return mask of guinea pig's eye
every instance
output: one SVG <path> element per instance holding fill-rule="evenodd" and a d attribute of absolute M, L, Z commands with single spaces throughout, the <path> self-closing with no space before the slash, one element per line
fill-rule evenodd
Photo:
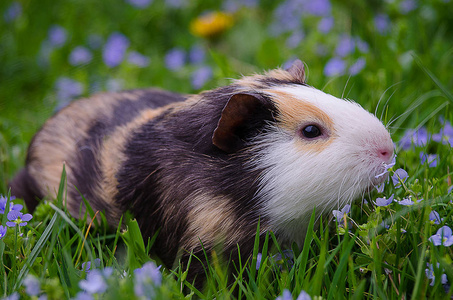
<path fill-rule="evenodd" d="M 302 133 L 304 137 L 309 138 L 315 138 L 321 135 L 322 134 L 321 130 L 318 126 L 314 125 L 308 125 L 302 129 Z"/>

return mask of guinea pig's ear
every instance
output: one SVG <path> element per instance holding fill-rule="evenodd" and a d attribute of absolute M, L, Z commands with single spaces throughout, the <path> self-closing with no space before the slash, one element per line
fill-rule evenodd
<path fill-rule="evenodd" d="M 292 77 L 298 82 L 302 84 L 305 84 L 305 78 L 306 80 L 305 71 L 305 66 L 303 62 L 301 60 L 297 59 L 292 64 L 286 71 L 291 74 Z"/>
<path fill-rule="evenodd" d="M 272 118 L 271 106 L 270 102 L 258 95 L 254 95 L 241 93 L 232 96 L 228 101 L 222 112 L 216 128 L 213 133 L 212 140 L 213 144 L 222 150 L 228 153 L 232 153 L 240 150 L 243 146 L 245 138 L 258 130 L 258 128 L 264 125 L 265 121 Z"/>

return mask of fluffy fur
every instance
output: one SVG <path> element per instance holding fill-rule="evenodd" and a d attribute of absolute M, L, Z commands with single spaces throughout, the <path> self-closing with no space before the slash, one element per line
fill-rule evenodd
<path fill-rule="evenodd" d="M 68 176 L 68 209 L 75 218 L 84 209 L 80 194 L 84 195 L 94 209 L 104 211 L 110 224 L 116 226 L 122 213 L 129 210 L 136 216 L 145 239 L 159 232 L 153 251 L 170 267 L 177 258 L 186 261 L 190 252 L 203 259 L 201 241 L 208 252 L 220 244 L 233 260 L 237 258 L 237 244 L 246 259 L 251 254 L 258 221 L 261 225 L 261 236 L 271 229 L 282 242 L 295 242 L 301 244 L 308 219 L 314 207 L 319 212 L 329 212 L 348 203 L 378 183 L 375 177 L 390 160 L 393 153 L 393 144 L 385 128 L 378 120 L 355 103 L 336 98 L 306 85 L 303 63 L 297 60 L 289 70 L 276 69 L 263 75 L 248 76 L 235 81 L 228 86 L 190 96 L 155 90 L 141 90 L 110 94 L 103 94 L 74 102 L 47 121 L 31 142 L 25 167 L 12 182 L 12 193 L 24 199 L 31 210 L 37 205 L 36 199 L 55 195 L 64 162 Z M 306 138 L 301 132 L 308 125 L 317 125 L 322 133 L 314 138 Z M 192 276 L 204 273 L 201 263 L 193 259 Z"/>

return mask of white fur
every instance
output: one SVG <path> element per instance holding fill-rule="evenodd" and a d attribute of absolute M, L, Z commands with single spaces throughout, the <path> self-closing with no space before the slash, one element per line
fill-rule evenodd
<path fill-rule="evenodd" d="M 269 217 L 272 223 L 272 227 L 284 240 L 302 243 L 307 226 L 314 207 L 318 213 L 331 213 L 333 209 L 339 209 L 365 193 L 373 186 L 379 183 L 375 176 L 383 171 L 385 161 L 376 154 L 378 149 L 386 147 L 393 151 L 393 144 L 389 134 L 381 122 L 373 115 L 369 113 L 356 103 L 336 98 L 311 87 L 299 86 L 278 88 L 278 90 L 291 95 L 304 102 L 309 102 L 326 113 L 332 119 L 335 135 L 328 138 L 333 140 L 321 151 L 305 151 L 301 148 L 298 134 L 274 125 L 270 125 L 270 130 L 259 138 L 254 167 L 264 169 L 260 181 L 261 188 L 257 196 L 264 201 L 265 205 L 263 213 Z"/>

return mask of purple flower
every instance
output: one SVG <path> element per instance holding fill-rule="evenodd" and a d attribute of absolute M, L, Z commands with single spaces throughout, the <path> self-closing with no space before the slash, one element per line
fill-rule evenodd
<path fill-rule="evenodd" d="M 380 185 L 376 186 L 376 189 L 378 193 L 383 193 L 385 186 L 385 182 L 381 183 Z"/>
<path fill-rule="evenodd" d="M 15 292 L 10 295 L 4 298 L 1 299 L 3 300 L 19 300 L 20 298 L 19 294 L 16 292 Z"/>
<path fill-rule="evenodd" d="M 152 0 L 127 0 L 127 2 L 137 8 L 141 8 L 140 9 L 148 7 L 152 2 Z"/>
<path fill-rule="evenodd" d="M 67 33 L 65 29 L 61 26 L 57 25 L 54 25 L 50 27 L 48 34 L 48 39 L 51 46 L 59 48 L 65 44 L 67 40 Z"/>
<path fill-rule="evenodd" d="M 1 239 L 6 236 L 7 230 L 7 226 L 4 226 L 0 225 L 0 239 Z"/>
<path fill-rule="evenodd" d="M 72 298 L 72 300 L 92 300 L 95 298 L 92 295 L 84 291 L 82 291 L 78 293 L 77 292 L 76 297 Z"/>
<path fill-rule="evenodd" d="M 274 300 L 293 300 L 292 295 L 290 291 L 286 289 L 284 289 L 281 296 L 279 296 Z"/>
<path fill-rule="evenodd" d="M 417 8 L 417 4 L 415 0 L 405 0 L 400 3 L 400 11 L 402 14 L 406 14 L 416 9 Z"/>
<path fill-rule="evenodd" d="M 262 253 L 258 253 L 257 256 L 256 266 L 256 270 L 259 270 L 262 258 Z"/>
<path fill-rule="evenodd" d="M 303 31 L 299 29 L 294 31 L 293 32 L 288 38 L 286 41 L 286 45 L 287 47 L 292 49 L 296 47 L 301 43 L 305 36 L 304 32 Z"/>
<path fill-rule="evenodd" d="M 434 154 L 425 154 L 424 152 L 420 152 L 420 156 L 421 162 L 423 165 L 426 161 L 429 165 L 429 167 L 436 167 L 438 162 L 438 155 Z"/>
<path fill-rule="evenodd" d="M 318 24 L 318 30 L 323 33 L 325 33 L 325 34 L 330 32 L 334 25 L 334 18 L 330 16 L 322 18 Z"/>
<path fill-rule="evenodd" d="M 272 22 L 270 30 L 272 35 L 277 36 L 287 32 L 291 32 L 300 28 L 301 26 L 301 16 L 304 12 L 304 5 L 297 0 L 290 0 L 282 2 L 275 10 L 274 13 L 274 21 Z"/>
<path fill-rule="evenodd" d="M 23 283 L 24 284 L 26 289 L 25 288 L 26 293 L 30 296 L 37 296 L 40 292 L 41 291 L 40 286 L 40 281 L 35 277 L 29 274 L 24 280 Z"/>
<path fill-rule="evenodd" d="M 384 170 L 383 172 L 375 176 L 376 179 L 383 176 L 388 173 L 391 168 L 396 164 L 396 155 L 394 155 L 390 164 L 383 164 Z M 382 186 L 382 190 L 383 192 L 383 188 Z"/>
<path fill-rule="evenodd" d="M 402 199 L 404 200 L 398 201 L 398 204 L 405 206 L 410 206 L 414 204 L 414 203 L 411 199 L 411 197 L 406 198 Z"/>
<path fill-rule="evenodd" d="M 57 81 L 55 85 L 55 87 L 57 94 L 57 98 L 60 103 L 60 104 L 65 105 L 71 100 L 75 98 L 80 96 L 83 92 L 84 90 L 83 85 L 79 82 L 66 77 L 60 77 Z"/>
<path fill-rule="evenodd" d="M 80 46 L 78 46 L 74 48 L 70 54 L 69 59 L 69 63 L 73 66 L 77 66 L 87 64 L 92 60 L 93 56 L 90 50 L 89 51 L 86 47 Z"/>
<path fill-rule="evenodd" d="M 165 0 L 165 3 L 168 7 L 173 8 L 180 8 L 184 7 L 189 3 L 183 0 Z"/>
<path fill-rule="evenodd" d="M 103 59 L 105 64 L 109 67 L 115 67 L 119 65 L 123 60 L 130 43 L 128 38 L 124 35 L 118 32 L 113 32 L 108 38 L 103 50 Z"/>
<path fill-rule="evenodd" d="M 32 219 L 32 215 L 27 213 L 28 214 L 24 214 L 18 211 L 13 210 L 8 213 L 7 218 L 10 221 L 5 224 L 9 227 L 15 227 L 16 225 L 23 226 L 27 225 L 27 222 L 31 220 Z"/>
<path fill-rule="evenodd" d="M 198 45 L 194 45 L 190 50 L 189 55 L 189 60 L 191 64 L 199 64 L 204 62 L 206 54 L 204 48 Z"/>
<path fill-rule="evenodd" d="M 409 177 L 407 172 L 403 169 L 399 168 L 401 169 L 397 169 L 391 177 L 393 183 L 396 188 L 402 187 L 401 186 L 401 184 L 406 182 L 407 178 Z"/>
<path fill-rule="evenodd" d="M 369 51 L 369 44 L 357 37 L 355 39 L 356 45 L 359 51 L 363 53 L 368 53 Z"/>
<path fill-rule="evenodd" d="M 374 20 L 374 24 L 376 29 L 380 34 L 384 34 L 388 32 L 390 28 L 390 20 L 387 14 L 379 14 L 375 16 Z"/>
<path fill-rule="evenodd" d="M 423 127 L 419 128 L 421 129 L 415 130 L 408 130 L 406 131 L 404 136 L 403 137 L 399 142 L 402 149 L 407 150 L 411 147 L 412 144 L 416 146 L 423 146 L 427 144 L 429 137 L 427 130 Z"/>
<path fill-rule="evenodd" d="M 345 63 L 341 58 L 335 57 L 329 60 L 325 66 L 324 71 L 324 75 L 328 77 L 330 77 L 344 74 L 346 68 L 346 64 Z"/>
<path fill-rule="evenodd" d="M 349 74 L 353 76 L 358 74 L 364 68 L 366 64 L 366 62 L 365 58 L 362 57 L 358 59 L 357 60 L 349 69 Z"/>
<path fill-rule="evenodd" d="M 4 214 L 6 209 L 7 199 L 8 201 L 7 197 L 0 195 L 0 214 Z M 11 196 L 10 199 L 10 204 L 9 211 L 15 210 L 16 211 L 20 211 L 23 207 L 22 205 L 18 204 L 13 204 L 12 201 L 13 200 L 15 199 L 15 196 Z"/>
<path fill-rule="evenodd" d="M 353 52 L 355 48 L 355 44 L 354 40 L 351 36 L 344 34 L 340 37 L 340 40 L 335 50 L 336 55 L 340 57 L 344 57 Z"/>
<path fill-rule="evenodd" d="M 81 267 L 82 271 L 86 271 L 84 272 L 88 273 L 90 272 L 91 265 L 91 261 L 86 262 L 82 263 Z M 100 258 L 96 258 L 95 260 L 94 258 L 94 263 L 95 267 L 93 268 L 99 268 L 101 264 L 101 262 Z"/>
<path fill-rule="evenodd" d="M 22 12 L 22 7 L 20 3 L 16 1 L 12 3 L 11 3 L 4 13 L 4 19 L 6 23 L 10 23 L 14 21 L 16 19 L 21 16 Z"/>
<path fill-rule="evenodd" d="M 337 223 L 338 223 L 342 222 L 345 217 L 350 211 L 350 205 L 348 204 L 344 206 L 343 209 L 339 210 L 333 210 L 333 214 L 336 219 Z"/>
<path fill-rule="evenodd" d="M 439 225 L 443 220 L 443 218 L 440 218 L 440 217 L 439 213 L 433 210 L 433 211 L 430 212 L 429 216 L 429 220 L 430 220 L 432 224 L 436 224 Z"/>
<path fill-rule="evenodd" d="M 317 16 L 327 16 L 331 14 L 331 4 L 329 0 L 311 0 L 305 2 L 305 9 L 307 13 Z"/>
<path fill-rule="evenodd" d="M 150 261 L 146 263 L 140 268 L 134 270 L 134 292 L 137 297 L 146 297 L 146 299 L 153 299 L 155 294 L 155 287 L 161 285 L 162 279 L 162 275 L 160 271 L 160 265 L 158 268 L 155 263 Z"/>
<path fill-rule="evenodd" d="M 104 293 L 107 289 L 107 281 L 114 269 L 108 267 L 102 270 L 95 269 L 89 272 L 85 280 L 81 280 L 79 283 L 79 287 L 90 294 L 100 294 Z"/>
<path fill-rule="evenodd" d="M 311 298 L 309 294 L 303 290 L 302 290 L 296 300 L 311 300 Z"/>
<path fill-rule="evenodd" d="M 142 68 L 147 67 L 150 63 L 150 58 L 135 51 L 133 51 L 128 54 L 128 62 L 132 64 Z"/>
<path fill-rule="evenodd" d="M 433 281 L 429 284 L 434 287 L 435 281 L 435 276 L 432 264 L 427 263 L 427 269 L 425 269 L 425 273 L 428 279 L 432 280 Z M 441 277 L 441 281 L 442 285 L 444 285 L 448 283 L 448 280 L 446 274 L 442 274 Z M 439 268 L 439 263 L 437 263 L 437 268 Z M 442 271 L 443 273 L 443 270 Z"/>
<path fill-rule="evenodd" d="M 234 12 L 238 11 L 241 7 L 246 7 L 253 8 L 257 6 L 258 4 L 258 0 L 226 0 L 228 1 L 223 1 L 223 5 L 222 6 L 224 10 L 230 12 Z M 182 0 L 177 0 L 180 1 Z M 175 0 L 171 0 L 173 1 Z"/>
<path fill-rule="evenodd" d="M 440 131 L 439 133 L 433 135 L 432 139 L 437 142 L 441 142 L 445 144 L 448 144 L 448 142 L 452 148 L 453 146 L 453 126 L 447 121 L 444 126 Z"/>
<path fill-rule="evenodd" d="M 172 71 L 176 71 L 182 68 L 185 64 L 186 55 L 185 51 L 179 48 L 175 48 L 171 50 L 165 55 L 165 64 L 168 69 Z"/>
<path fill-rule="evenodd" d="M 393 202 L 394 198 L 394 194 L 392 194 L 387 200 L 385 197 L 381 198 L 377 198 L 376 201 L 376 205 L 379 206 L 387 206 L 391 204 Z"/>
<path fill-rule="evenodd" d="M 451 228 L 447 226 L 443 226 L 438 230 L 436 234 L 430 237 L 429 240 L 430 241 L 436 246 L 442 245 L 448 247 L 452 245 L 453 245 L 453 239 L 452 232 Z"/>

